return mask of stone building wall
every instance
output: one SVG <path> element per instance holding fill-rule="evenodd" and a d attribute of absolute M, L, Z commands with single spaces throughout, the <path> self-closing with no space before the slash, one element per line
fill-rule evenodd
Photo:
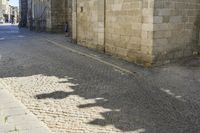
<path fill-rule="evenodd" d="M 4 21 L 4 14 L 6 14 L 6 2 L 7 4 L 6 0 L 0 0 L 0 19 L 3 19 Z"/>
<path fill-rule="evenodd" d="M 155 0 L 154 21 L 154 35 L 153 33 L 154 40 L 153 53 L 155 57 L 154 62 L 163 64 L 172 60 L 192 55 L 194 51 L 198 50 L 199 46 L 198 44 L 200 27 L 200 1 L 198 0 L 161 0 Z"/>
<path fill-rule="evenodd" d="M 50 22 L 51 18 L 50 11 L 49 9 L 51 5 L 49 0 L 42 0 L 44 1 L 38 0 L 29 0 L 28 3 L 28 21 L 30 26 L 32 25 L 34 30 L 39 31 L 44 31 L 49 28 L 51 27 L 51 20 Z M 30 24 L 31 23 L 33 24 Z"/>
<path fill-rule="evenodd" d="M 153 18 L 153 0 L 136 0 L 132 1 L 120 0 L 77 0 L 77 7 L 76 13 L 77 11 L 76 21 L 76 25 L 73 26 L 77 28 L 75 32 L 78 32 L 75 34 L 78 43 L 84 46 L 100 50 L 110 54 L 114 55 L 132 62 L 143 63 L 148 64 L 152 62 L 152 42 L 153 24 L 152 26 Z M 144 22 L 142 21 L 145 17 Z"/>
<path fill-rule="evenodd" d="M 27 26 L 27 17 L 28 5 L 28 1 L 26 0 L 19 0 L 19 5 L 20 5 L 19 9 L 20 15 L 20 20 L 22 24 L 21 26 L 25 26 L 23 27 Z"/>
<path fill-rule="evenodd" d="M 46 10 L 46 30 L 54 32 L 64 32 L 64 28 L 65 22 L 68 22 L 70 35 L 78 44 L 120 57 L 128 61 L 146 65 L 159 64 L 166 63 L 179 58 L 192 55 L 194 52 L 199 50 L 200 18 L 200 0 L 124 0 L 64 0 L 60 1 L 54 0 L 45 0 L 48 6 L 48 10 Z M 42 6 L 38 3 L 39 10 Z M 41 2 L 43 1 L 35 0 Z"/>
<path fill-rule="evenodd" d="M 38 0 L 28 0 L 28 9 L 27 13 L 28 27 L 32 30 L 40 31 L 44 31 L 50 28 L 51 28 L 51 14 L 50 16 L 51 12 L 50 11 L 51 5 L 49 0 L 42 0 L 44 1 Z"/>
<path fill-rule="evenodd" d="M 72 0 L 67 0 L 67 1 L 66 5 L 67 3 L 66 8 L 66 18 L 68 25 L 69 36 L 72 36 Z"/>
<path fill-rule="evenodd" d="M 97 0 L 77 0 L 77 39 L 77 43 L 78 43 L 84 46 L 101 50 L 105 49 L 104 48 L 104 1 L 102 0 L 101 1 Z"/>
<path fill-rule="evenodd" d="M 72 28 L 71 26 L 72 32 L 71 36 L 73 41 L 74 42 L 76 43 L 77 41 L 77 0 L 72 0 L 72 18 L 71 16 L 72 22 Z"/>
<path fill-rule="evenodd" d="M 67 15 L 67 0 L 50 0 L 52 1 L 51 4 L 51 24 L 52 22 L 51 31 L 54 32 L 64 32 L 64 26 L 67 20 L 66 21 Z"/>
<path fill-rule="evenodd" d="M 136 0 L 132 1 L 118 0 L 119 1 L 111 0 L 106 2 L 106 30 L 105 35 L 106 33 L 105 46 L 105 51 L 123 58 L 129 61 L 147 65 L 152 62 L 152 29 L 153 25 L 152 24 L 153 8 L 152 4 L 153 4 L 152 0 Z"/>
<path fill-rule="evenodd" d="M 129 1 L 119 0 L 117 2 L 113 0 L 109 1 L 107 1 L 106 6 L 106 41 L 105 39 L 106 47 L 106 52 L 108 52 L 116 55 L 126 59 L 135 60 L 137 55 L 141 50 L 141 41 L 142 21 L 142 1 L 140 0 Z"/>
<path fill-rule="evenodd" d="M 199 32 L 199 37 L 198 40 L 199 38 L 198 43 L 199 44 L 198 47 L 200 47 L 200 30 Z M 200 54 L 200 51 L 199 52 Z"/>
<path fill-rule="evenodd" d="M 153 28 L 153 23 L 154 17 L 153 19 L 154 7 L 154 0 L 143 0 L 142 3 L 142 22 L 141 39 L 141 45 L 140 50 L 138 55 L 136 50 L 134 53 L 136 53 L 136 60 L 135 62 L 139 64 L 144 64 L 142 65 L 148 66 L 152 65 L 153 61 Z"/>
<path fill-rule="evenodd" d="M 178 59 L 182 57 L 191 56 L 195 50 L 198 51 L 199 47 L 198 43 L 199 39 L 200 23 L 200 1 L 196 0 L 147 0 L 77 0 L 77 6 L 73 13 L 73 24 L 74 30 L 73 39 L 77 39 L 78 43 L 91 48 L 100 49 L 100 50 L 122 58 L 126 60 L 140 64 L 148 65 L 168 63 L 172 60 Z"/>
<path fill-rule="evenodd" d="M 71 32 L 72 18 L 71 20 L 72 16 L 71 10 L 72 4 L 71 0 L 64 0 L 60 1 L 54 0 L 28 0 L 28 9 L 29 7 L 27 14 L 28 14 L 29 26 L 31 26 L 31 19 L 32 17 L 33 25 L 32 23 L 33 29 L 35 29 L 41 31 L 41 30 L 44 31 L 44 30 L 50 32 L 64 32 L 65 23 L 68 22 L 70 32 Z M 69 18 L 69 22 L 68 20 Z"/>
<path fill-rule="evenodd" d="M 3 18 L 3 5 L 2 0 L 0 0 L 0 20 L 4 19 Z"/>

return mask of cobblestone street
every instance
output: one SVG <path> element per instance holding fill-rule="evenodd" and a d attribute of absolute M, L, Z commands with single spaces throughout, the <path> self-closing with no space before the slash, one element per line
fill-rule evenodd
<path fill-rule="evenodd" d="M 18 30 L 16 26 L 5 25 L 0 27 L 0 85 L 27 107 L 37 118 L 48 126 L 53 133 L 114 133 L 119 132 L 142 133 L 200 133 L 200 57 L 187 58 L 178 62 L 154 68 L 144 68 L 92 50 L 71 43 L 69 38 L 65 38 L 64 35 L 32 32 L 25 29 Z"/>

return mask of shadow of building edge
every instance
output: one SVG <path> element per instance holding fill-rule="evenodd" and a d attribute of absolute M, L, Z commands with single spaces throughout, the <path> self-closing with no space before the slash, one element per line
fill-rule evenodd
<path fill-rule="evenodd" d="M 140 88 L 135 92 L 131 93 L 130 90 L 122 95 L 120 96 L 112 96 L 112 92 L 104 96 L 103 95 L 92 97 L 94 96 L 88 96 L 90 97 L 85 96 L 81 87 L 73 86 L 74 92 L 57 91 L 50 93 L 39 94 L 34 97 L 39 100 L 46 99 L 54 99 L 58 100 L 67 98 L 71 95 L 77 95 L 86 99 L 95 99 L 96 102 L 92 104 L 79 105 L 78 108 L 85 109 L 83 108 L 101 107 L 112 110 L 106 112 L 102 112 L 101 115 L 104 119 L 96 119 L 88 123 L 93 125 L 104 126 L 112 125 L 116 128 L 124 132 L 131 131 L 139 131 L 142 133 L 157 133 L 157 132 L 161 133 L 167 131 L 174 133 L 185 133 L 183 132 L 192 133 L 200 130 L 200 116 L 199 112 L 200 110 L 200 106 L 189 101 L 181 101 L 161 91 L 157 87 L 149 88 L 145 88 L 140 84 L 141 80 L 139 83 Z M 150 86 L 147 82 L 145 86 Z M 125 98 L 129 97 L 128 102 Z M 98 97 L 103 97 L 99 100 Z M 150 125 L 147 123 L 151 123 Z M 123 102 L 121 101 L 126 100 Z M 154 127 L 151 126 L 154 125 Z"/>

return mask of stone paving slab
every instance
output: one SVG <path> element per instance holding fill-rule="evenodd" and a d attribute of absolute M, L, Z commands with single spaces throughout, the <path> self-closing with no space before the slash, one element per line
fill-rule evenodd
<path fill-rule="evenodd" d="M 0 89 L 0 133 L 51 133 L 51 132 L 46 126 L 46 125 L 41 122 L 31 113 L 26 109 L 26 107 L 16 100 L 8 91 L 4 89 Z"/>
<path fill-rule="evenodd" d="M 16 35 L 11 33 L 7 34 L 0 34 L 6 38 L 0 42 L 0 84 L 4 83 L 2 88 L 6 89 L 27 107 L 37 118 L 43 122 L 55 133 L 125 133 L 199 133 L 200 129 L 200 93 L 199 89 L 200 83 L 200 58 L 198 58 L 181 63 L 170 64 L 167 66 L 149 69 L 145 69 L 135 65 L 111 57 L 67 42 L 65 38 L 56 34 L 37 33 L 26 31 L 22 28 L 25 32 L 18 34 L 26 36 L 20 39 Z M 24 119 L 21 115 L 13 116 L 13 120 L 20 121 L 19 125 L 27 124 L 22 120 Z M 24 113 L 13 104 L 5 106 L 13 109 L 17 108 L 18 110 L 15 114 L 19 114 Z M 30 129 L 28 132 L 38 133 L 42 132 L 40 128 Z M 5 31 L 14 30 L 14 27 L 5 27 Z M 125 69 L 134 73 L 133 75 L 121 70 Z M 12 36 L 12 39 L 7 39 L 8 37 Z M 10 121 L 11 124 L 16 121 Z M 6 99 L 1 100 L 6 102 Z M 13 102 L 9 100 L 8 103 Z"/>

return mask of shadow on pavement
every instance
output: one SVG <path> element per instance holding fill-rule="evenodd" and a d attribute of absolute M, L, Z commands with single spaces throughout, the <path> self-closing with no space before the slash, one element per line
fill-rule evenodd
<path fill-rule="evenodd" d="M 42 94 L 36 95 L 35 98 L 40 99 L 46 99 L 50 98 L 55 99 L 63 99 L 69 96 L 71 93 L 62 91 L 55 91 L 57 92 Z"/>
<path fill-rule="evenodd" d="M 155 88 L 150 88 L 154 86 L 149 86 L 148 83 L 141 83 L 139 80 L 140 84 L 139 87 L 128 88 L 124 87 L 119 89 L 124 89 L 120 92 L 117 88 L 111 88 L 105 92 L 105 90 L 101 90 L 97 91 L 97 88 L 92 88 L 88 89 L 81 86 L 73 87 L 74 92 L 70 93 L 64 92 L 56 92 L 45 94 L 41 94 L 36 96 L 37 99 L 44 99 L 49 98 L 58 99 L 62 99 L 66 98 L 71 95 L 77 95 L 86 99 L 97 99 L 95 103 L 82 105 L 77 106 L 80 108 L 84 108 L 101 107 L 112 110 L 106 112 L 102 112 L 101 115 L 104 119 L 96 119 L 87 124 L 102 126 L 114 125 L 117 128 L 124 132 L 131 131 L 138 131 L 146 133 L 195 133 L 199 132 L 200 128 L 200 108 L 199 104 L 191 103 L 188 101 L 182 101 L 164 93 Z M 146 84 L 145 88 L 142 84 Z M 85 93 L 84 90 L 88 90 Z"/>
<path fill-rule="evenodd" d="M 2 48 L 1 46 L 1 51 L 3 56 L 0 65 L 0 78 L 15 77 L 23 77 L 41 74 L 47 76 L 54 76 L 58 78 L 65 78 L 66 76 L 73 77 L 73 79 L 60 82 L 62 84 L 68 83 L 79 84 L 76 86 L 72 86 L 73 92 L 57 91 L 49 93 L 43 93 L 35 96 L 36 99 L 64 99 L 72 95 L 76 95 L 85 99 L 95 99 L 95 103 L 79 105 L 78 107 L 81 108 L 102 107 L 111 111 L 101 112 L 102 119 L 95 119 L 87 124 L 102 126 L 112 125 L 123 132 L 132 131 L 137 131 L 147 133 L 198 133 L 200 130 L 200 108 L 199 104 L 189 100 L 179 99 L 160 90 L 160 86 L 156 84 L 156 82 L 151 80 L 151 74 L 147 77 L 141 78 L 129 74 L 122 75 L 111 67 L 72 53 L 67 52 L 59 48 L 47 45 L 36 44 L 30 47 L 16 43 L 16 45 L 7 45 Z M 14 50 L 7 51 L 5 50 L 10 48 Z M 180 87 L 178 83 L 176 87 Z"/>

